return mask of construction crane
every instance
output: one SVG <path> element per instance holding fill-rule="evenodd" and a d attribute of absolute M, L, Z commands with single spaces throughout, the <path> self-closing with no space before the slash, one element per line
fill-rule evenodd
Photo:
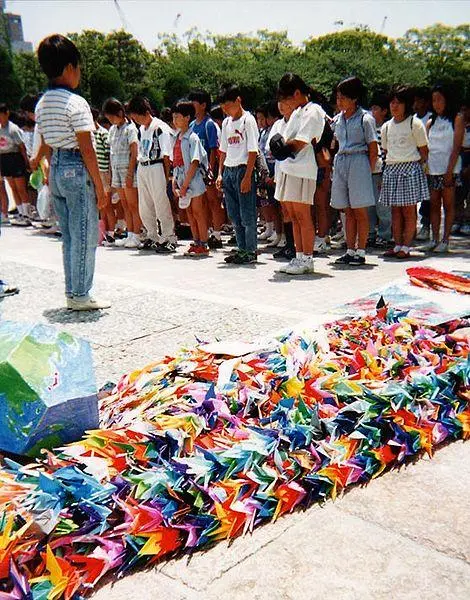
<path fill-rule="evenodd" d="M 382 22 L 382 24 L 380 30 L 380 34 L 383 34 L 385 29 L 386 23 L 386 22 L 388 18 L 389 17 L 385 16 Z"/>
<path fill-rule="evenodd" d="M 129 29 L 129 25 L 126 18 L 124 13 L 118 1 L 119 0 L 113 0 L 116 9 L 118 13 L 119 17 L 121 21 L 122 27 L 125 31 Z"/>

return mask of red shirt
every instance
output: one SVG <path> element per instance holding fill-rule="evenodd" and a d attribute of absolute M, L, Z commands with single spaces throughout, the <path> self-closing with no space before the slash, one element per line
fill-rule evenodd
<path fill-rule="evenodd" d="M 181 143 L 181 139 L 182 138 L 178 137 L 175 144 L 173 151 L 173 166 L 176 167 L 184 167 L 184 162 L 182 152 Z"/>

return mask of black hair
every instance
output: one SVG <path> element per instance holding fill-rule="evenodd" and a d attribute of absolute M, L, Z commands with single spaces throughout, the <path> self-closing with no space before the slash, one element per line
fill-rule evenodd
<path fill-rule="evenodd" d="M 9 106 L 5 103 L 0 103 L 0 113 L 6 113 L 10 111 Z"/>
<path fill-rule="evenodd" d="M 414 98 L 422 99 L 428 102 L 431 102 L 431 92 L 429 88 L 424 86 L 419 86 L 414 88 Z"/>
<path fill-rule="evenodd" d="M 102 110 L 102 114 L 109 114 L 115 116 L 121 116 L 121 111 L 125 118 L 126 114 L 125 107 L 118 99 L 114 98 L 109 98 L 103 103 Z"/>
<path fill-rule="evenodd" d="M 218 101 L 221 104 L 228 102 L 235 102 L 238 98 L 242 98 L 241 91 L 237 85 L 233 84 L 228 84 L 221 87 L 219 94 Z"/>
<path fill-rule="evenodd" d="M 43 71 L 50 80 L 54 80 L 62 75 L 65 68 L 70 64 L 74 67 L 78 66 L 81 60 L 80 52 L 73 42 L 69 39 L 59 34 L 54 34 L 43 39 L 38 48 L 37 54 L 39 62 Z"/>
<path fill-rule="evenodd" d="M 30 118 L 25 114 L 24 117 L 24 122 L 23 127 L 27 127 L 34 128 L 35 126 L 35 122 L 34 120 Z"/>
<path fill-rule="evenodd" d="M 172 112 L 171 108 L 167 107 L 164 107 L 161 112 L 160 118 L 166 123 L 170 125 L 172 125 Z"/>
<path fill-rule="evenodd" d="M 267 115 L 267 105 L 265 102 L 264 104 L 257 106 L 255 110 L 255 114 L 259 113 L 263 115 L 265 118 Z"/>
<path fill-rule="evenodd" d="M 398 102 L 405 105 L 404 117 L 408 117 L 414 113 L 413 106 L 415 96 L 414 91 L 411 87 L 402 85 L 397 85 L 392 87 L 389 96 L 389 103 L 394 99 L 398 100 Z"/>
<path fill-rule="evenodd" d="M 268 117 L 272 117 L 277 119 L 281 118 L 281 115 L 278 108 L 278 104 L 276 100 L 272 100 L 267 103 L 266 104 L 266 116 Z"/>
<path fill-rule="evenodd" d="M 316 90 L 312 89 L 311 91 L 310 98 L 311 102 L 315 103 L 321 106 L 328 116 L 334 117 L 334 111 L 331 103 L 326 96 L 322 93 Z"/>
<path fill-rule="evenodd" d="M 195 90 L 189 93 L 188 98 L 191 101 L 197 102 L 200 104 L 206 104 L 206 112 L 209 112 L 211 108 L 211 98 L 208 92 L 204 90 L 200 89 L 199 90 Z"/>
<path fill-rule="evenodd" d="M 129 114 L 133 113 L 142 116 L 148 113 L 152 114 L 152 109 L 151 105 L 149 101 L 146 97 L 140 96 L 134 96 L 129 102 L 127 106 L 127 110 Z"/>
<path fill-rule="evenodd" d="M 25 125 L 26 121 L 26 117 L 24 113 L 19 111 L 15 111 L 10 113 L 9 120 L 16 125 L 21 128 Z"/>
<path fill-rule="evenodd" d="M 27 94 L 21 98 L 19 106 L 23 111 L 28 112 L 34 113 L 37 104 L 40 98 L 40 94 L 35 95 Z"/>
<path fill-rule="evenodd" d="M 95 120 L 96 122 L 100 113 L 99 109 L 95 108 L 96 107 L 91 107 L 91 111 L 94 122 Z"/>
<path fill-rule="evenodd" d="M 379 106 L 381 109 L 388 110 L 389 108 L 390 99 L 388 95 L 386 94 L 379 93 L 373 95 L 369 103 L 369 107 L 375 106 Z"/>
<path fill-rule="evenodd" d="M 445 100 L 445 108 L 444 112 L 442 116 L 450 121 L 454 126 L 454 121 L 457 114 L 456 98 L 456 94 L 454 94 L 450 87 L 443 84 L 436 84 L 431 91 L 431 97 L 432 99 L 432 94 L 437 93 L 441 94 Z M 431 126 L 433 125 L 438 116 L 433 107 L 432 109 Z"/>
<path fill-rule="evenodd" d="M 293 96 L 296 90 L 298 90 L 303 94 L 311 97 L 313 90 L 299 75 L 292 73 L 287 73 L 283 75 L 278 84 L 277 91 L 277 98 L 281 99 Z"/>
<path fill-rule="evenodd" d="M 341 93 L 344 96 L 352 100 L 356 100 L 357 104 L 360 105 L 364 102 L 366 94 L 366 90 L 361 80 L 357 77 L 350 77 L 341 81 L 337 86 L 336 91 Z"/>
<path fill-rule="evenodd" d="M 98 123 L 98 124 L 103 126 L 106 125 L 111 126 L 111 124 L 109 120 L 101 113 L 100 113 L 97 118 L 96 120 Z"/>
<path fill-rule="evenodd" d="M 220 105 L 216 105 L 212 107 L 210 111 L 210 115 L 213 120 L 224 120 L 225 116 L 222 109 Z"/>
<path fill-rule="evenodd" d="M 189 116 L 191 120 L 195 118 L 195 109 L 193 103 L 189 100 L 185 99 L 181 99 L 174 104 L 171 110 L 172 114 L 180 114 L 185 117 Z"/>

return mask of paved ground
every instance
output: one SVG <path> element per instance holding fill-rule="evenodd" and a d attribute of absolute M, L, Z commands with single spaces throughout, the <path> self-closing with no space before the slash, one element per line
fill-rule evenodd
<path fill-rule="evenodd" d="M 96 600 L 140 599 L 241 600 L 291 600 L 468 599 L 470 595 L 470 527 L 468 521 L 470 486 L 470 444 L 458 442 L 440 450 L 435 456 L 379 478 L 365 488 L 357 488 L 338 500 L 281 519 L 278 523 L 262 527 L 250 536 L 194 556 L 191 561 L 176 560 L 105 586 L 95 594 Z M 51 323 L 91 340 L 99 385 L 195 341 L 234 338 L 248 340 L 308 319 L 354 297 L 360 296 L 403 274 L 406 265 L 371 256 L 369 266 L 355 270 L 335 268 L 331 263 L 334 257 L 317 259 L 315 275 L 295 279 L 275 273 L 276 263 L 268 251 L 261 254 L 258 266 L 231 267 L 224 264 L 222 250 L 209 258 L 195 261 L 178 256 L 159 256 L 128 250 L 99 248 L 97 264 L 96 293 L 113 301 L 112 309 L 96 314 L 74 314 L 63 309 L 63 284 L 59 242 L 29 230 L 5 228 L 0 239 L 0 277 L 21 287 L 21 293 L 0 303 L 1 318 Z M 415 263 L 469 270 L 470 241 L 459 240 L 450 255 L 428 259 L 417 253 Z"/>

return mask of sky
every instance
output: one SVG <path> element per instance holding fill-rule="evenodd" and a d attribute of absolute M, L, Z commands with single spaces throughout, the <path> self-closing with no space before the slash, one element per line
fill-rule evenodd
<path fill-rule="evenodd" d="M 308 38 L 362 24 L 393 38 L 399 37 L 411 28 L 422 28 L 437 22 L 454 25 L 470 22 L 470 0 L 460 0 L 268 0 L 119 0 L 118 3 L 124 16 L 125 28 L 151 50 L 156 46 L 158 33 L 174 33 L 181 37 L 184 32 L 196 26 L 203 33 L 207 31 L 219 34 L 247 33 L 262 29 L 277 31 L 286 30 L 291 40 L 297 44 Z M 21 14 L 25 39 L 36 46 L 42 38 L 51 33 L 77 32 L 86 29 L 94 29 L 106 32 L 122 28 L 123 23 L 113 0 L 6 0 L 7 11 Z"/>

